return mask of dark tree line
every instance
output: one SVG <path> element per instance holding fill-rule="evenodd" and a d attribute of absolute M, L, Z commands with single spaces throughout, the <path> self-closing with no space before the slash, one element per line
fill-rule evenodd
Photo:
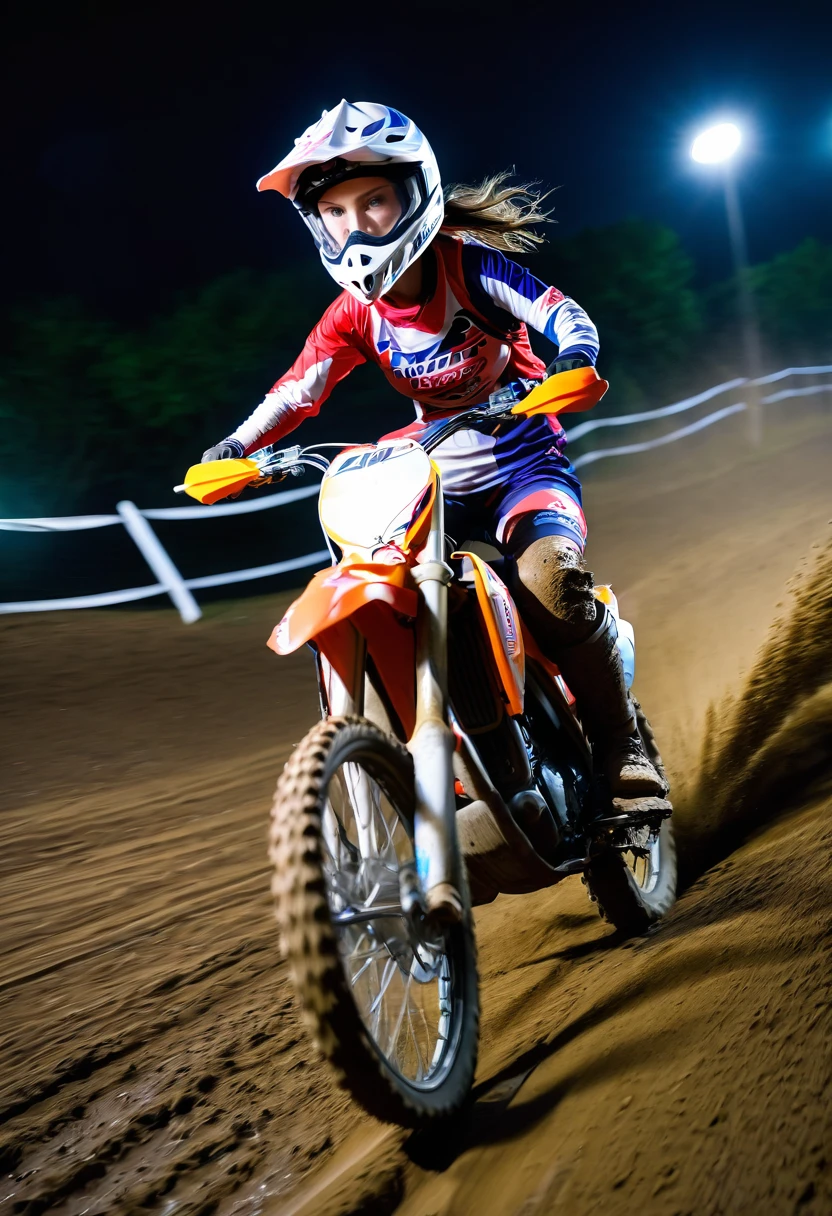
<path fill-rule="evenodd" d="M 331 297 L 328 281 L 312 257 L 298 267 L 272 274 L 243 270 L 221 277 L 142 326 L 127 328 L 92 315 L 78 299 L 50 300 L 10 315 L 0 364 L 0 442 L 4 451 L 0 515 L 57 514 L 110 509 L 118 497 L 132 497 L 145 506 L 171 502 L 170 486 L 208 445 L 228 433 L 260 400 L 273 381 L 296 357 L 304 338 Z M 536 274 L 577 298 L 597 323 L 601 335 L 603 371 L 613 386 L 601 408 L 612 413 L 652 406 L 742 372 L 735 308 L 735 283 L 697 290 L 693 265 L 672 230 L 634 220 L 548 244 L 529 261 Z M 789 361 L 832 361 L 832 248 L 811 239 L 751 271 L 768 365 L 773 369 Z M 407 421 L 411 407 L 370 370 L 360 369 L 336 390 L 322 417 L 309 424 L 305 435 L 366 439 Z M 542 338 L 536 348 L 546 357 Z"/>

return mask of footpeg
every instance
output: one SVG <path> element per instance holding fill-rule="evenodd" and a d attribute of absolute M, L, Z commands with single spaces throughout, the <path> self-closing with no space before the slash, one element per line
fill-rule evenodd
<path fill-rule="evenodd" d="M 631 799 L 617 798 L 612 799 L 612 814 L 606 815 L 593 821 L 591 826 L 594 831 L 646 825 L 657 825 L 671 816 L 673 808 L 669 800 L 651 796 Z"/>

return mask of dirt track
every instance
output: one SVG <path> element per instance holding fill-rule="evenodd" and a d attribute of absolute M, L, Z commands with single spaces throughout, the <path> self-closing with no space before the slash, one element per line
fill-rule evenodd
<path fill-rule="evenodd" d="M 544 894 L 499 901 L 478 915 L 485 1006 L 478 1097 L 472 1116 L 439 1144 L 374 1124 L 333 1088 L 302 1037 L 277 951 L 265 863 L 265 809 L 284 756 L 316 715 L 306 656 L 279 664 L 263 646 L 281 604 L 258 599 L 212 607 L 201 624 L 186 629 L 168 612 L 117 612 L 2 619 L 6 798 L 0 830 L 0 1212 L 197 1214 L 327 1212 L 528 1214 L 568 1207 L 572 1213 L 828 1213 L 832 1208 L 829 1156 L 829 872 L 832 804 L 821 783 L 792 811 L 696 879 L 659 934 L 622 944 L 595 918 L 576 879 Z M 748 457 L 738 437 L 605 470 L 588 488 L 592 567 L 617 590 L 639 637 L 638 690 L 656 727 L 677 789 L 686 777 L 678 823 L 692 859 L 719 858 L 724 823 L 697 817 L 695 782 L 705 713 L 748 669 L 800 557 L 829 532 L 832 437 L 817 418 L 779 450 Z"/>

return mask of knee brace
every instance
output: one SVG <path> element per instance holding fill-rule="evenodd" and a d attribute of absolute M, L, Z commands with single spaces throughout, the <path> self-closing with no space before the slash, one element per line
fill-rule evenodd
<path fill-rule="evenodd" d="M 576 644 L 588 638 L 595 629 L 598 603 L 593 592 L 593 574 L 586 569 L 582 554 L 564 538 L 547 535 L 534 541 L 516 557 L 515 577 L 513 589 L 519 608 L 545 653 L 559 646 Z"/>

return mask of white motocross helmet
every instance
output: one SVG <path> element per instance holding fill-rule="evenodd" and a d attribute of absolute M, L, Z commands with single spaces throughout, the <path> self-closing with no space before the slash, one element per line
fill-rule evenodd
<path fill-rule="evenodd" d="M 439 229 L 444 216 L 444 203 L 437 161 L 426 139 L 413 122 L 396 110 L 377 103 L 341 101 L 338 106 L 327 112 L 295 142 L 295 147 L 273 170 L 258 181 L 257 190 L 275 189 L 293 202 L 312 234 L 324 265 L 338 285 L 366 306 L 386 293 L 429 244 Z M 317 211 L 317 201 L 326 190 L 344 180 L 356 176 L 384 176 L 394 181 L 402 208 L 401 218 L 386 236 L 371 236 L 355 230 L 340 248 L 327 231 Z"/>

